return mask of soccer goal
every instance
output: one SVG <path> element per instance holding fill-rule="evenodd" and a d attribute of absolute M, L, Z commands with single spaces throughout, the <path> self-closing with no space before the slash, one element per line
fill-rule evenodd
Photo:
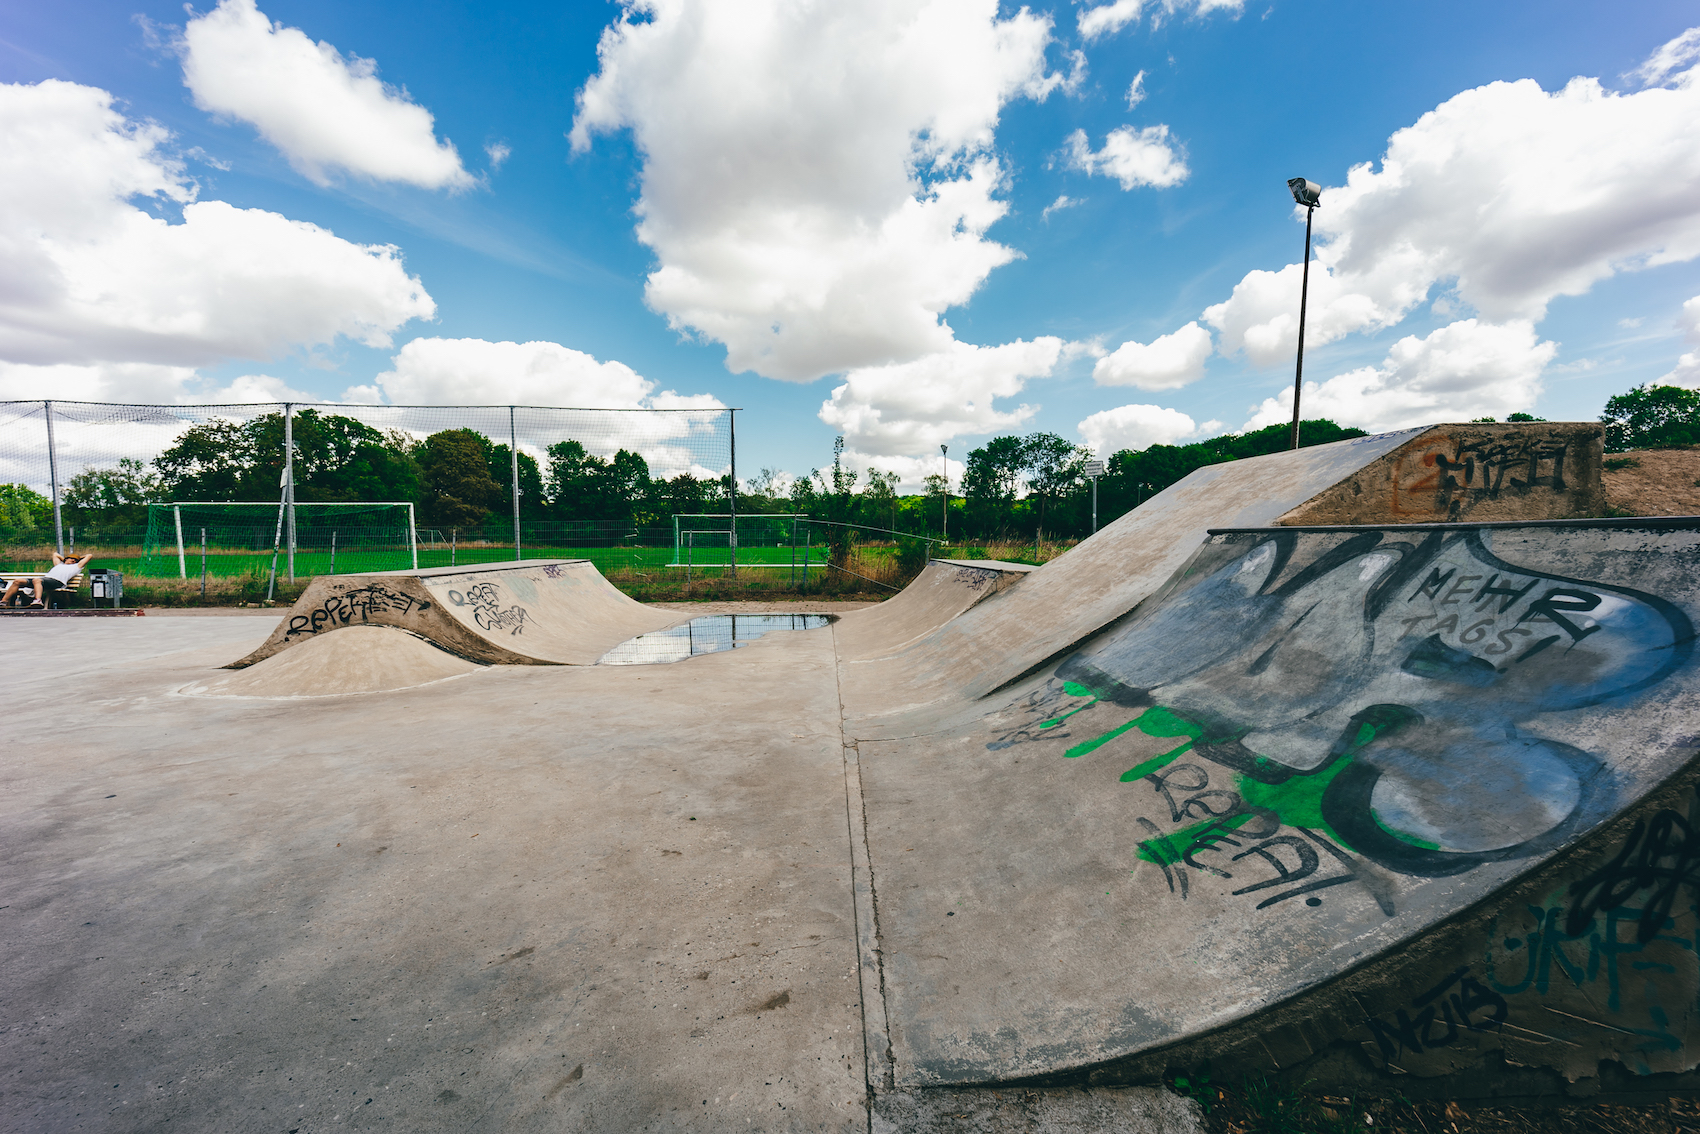
<path fill-rule="evenodd" d="M 791 560 L 790 551 L 800 540 L 806 539 L 806 528 L 799 522 L 808 519 L 803 513 L 741 513 L 734 517 L 728 513 L 673 514 L 673 561 L 669 566 L 724 566 L 736 561 L 738 566 L 788 566 Z"/>
<path fill-rule="evenodd" d="M 413 504 L 406 502 L 295 503 L 184 501 L 151 505 L 139 575 L 159 577 L 230 576 L 273 570 L 284 577 L 410 569 L 418 567 L 418 543 Z"/>

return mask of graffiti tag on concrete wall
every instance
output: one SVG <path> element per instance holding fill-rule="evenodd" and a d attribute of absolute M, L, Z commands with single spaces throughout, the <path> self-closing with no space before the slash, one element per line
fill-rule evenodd
<path fill-rule="evenodd" d="M 1473 1061 L 1482 1049 L 1503 1048 L 1520 1063 L 1549 1062 L 1591 1075 L 1599 1058 L 1619 1058 L 1635 1073 L 1685 1069 L 1679 1054 L 1692 1025 L 1700 972 L 1696 949 L 1695 897 L 1700 895 L 1700 853 L 1691 819 L 1667 808 L 1636 824 L 1609 860 L 1538 903 L 1493 920 L 1478 952 L 1407 1004 L 1365 1018 L 1353 1036 L 1376 1067 L 1433 1075 Z"/>
<path fill-rule="evenodd" d="M 348 625 L 357 618 L 363 623 L 369 622 L 372 615 L 390 614 L 401 615 L 428 610 L 431 604 L 380 584 L 372 584 L 328 597 L 316 608 L 306 613 L 291 615 L 285 633 L 286 638 L 301 634 L 316 634 L 324 630 Z"/>
<path fill-rule="evenodd" d="M 447 591 L 448 599 L 458 607 L 470 607 L 473 620 L 481 629 L 492 632 L 505 631 L 514 636 L 521 634 L 529 617 L 527 609 L 515 603 L 503 609 L 503 600 L 499 586 L 489 581 L 469 586 L 464 592 L 453 590 Z"/>
<path fill-rule="evenodd" d="M 1566 482 L 1567 455 L 1574 469 L 1584 440 L 1536 435 L 1493 439 L 1465 440 L 1443 436 L 1400 462 L 1394 473 L 1391 505 L 1394 515 L 1443 515 L 1453 521 L 1468 515 L 1477 504 L 1509 495 L 1543 491 L 1562 494 L 1574 487 Z"/>
<path fill-rule="evenodd" d="M 1183 900 L 1200 875 L 1220 880 L 1229 894 L 1266 908 L 1301 895 L 1314 908 L 1325 890 L 1350 883 L 1391 916 L 1395 876 L 1440 877 L 1546 852 L 1616 811 L 1620 785 L 1611 759 L 1542 734 L 1543 717 L 1649 689 L 1687 661 L 1693 647 L 1693 626 L 1674 604 L 1628 588 L 1562 577 L 1500 561 L 1477 533 L 1363 533 L 1350 536 L 1258 536 L 1246 550 L 1096 649 L 1069 658 L 991 748 L 1087 733 L 1065 755 L 1083 757 L 1132 732 L 1177 743 L 1122 773 L 1121 781 L 1138 786 L 1139 854 Z"/>

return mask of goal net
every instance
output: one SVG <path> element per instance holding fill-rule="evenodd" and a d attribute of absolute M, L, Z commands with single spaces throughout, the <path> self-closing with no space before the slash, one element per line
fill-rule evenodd
<path fill-rule="evenodd" d="M 277 572 L 283 578 L 328 574 L 399 570 L 417 566 L 417 539 L 412 504 L 400 502 L 297 503 L 283 508 L 276 502 L 202 502 L 186 501 L 149 505 L 147 531 L 138 572 L 139 576 L 195 578 L 204 571 L 218 577 L 270 572 L 276 548 Z"/>
<path fill-rule="evenodd" d="M 787 566 L 808 538 L 807 515 L 800 513 L 743 513 L 734 517 L 727 513 L 677 513 L 672 516 L 674 553 L 672 566 L 713 566 L 730 565 L 735 547 L 739 566 Z"/>

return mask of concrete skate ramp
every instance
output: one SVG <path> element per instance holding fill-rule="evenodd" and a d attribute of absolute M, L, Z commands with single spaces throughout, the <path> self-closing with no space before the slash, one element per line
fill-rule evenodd
<path fill-rule="evenodd" d="M 1526 1065 L 1593 1077 L 1602 1058 L 1644 1073 L 1692 1065 L 1700 984 L 1691 886 L 1700 881 L 1694 621 L 1700 610 L 1700 519 L 1471 526 L 1231 530 L 1211 534 L 1154 598 L 1128 618 L 995 697 L 940 705 L 904 739 L 852 733 L 866 827 L 893 1084 L 900 1089 L 968 1083 L 1141 1080 L 1212 1057 L 1227 1068 L 1285 1067 L 1345 1043 L 1389 1070 L 1433 1075 L 1493 1048 Z M 1031 593 L 1045 571 L 948 625 Z"/>
<path fill-rule="evenodd" d="M 249 667 L 187 685 L 179 691 L 189 696 L 282 698 L 331 696 L 405 689 L 477 671 L 483 668 L 477 663 L 446 652 L 410 632 L 386 626 L 353 625 L 336 634 L 321 634 Z"/>
<path fill-rule="evenodd" d="M 358 626 L 388 626 L 406 630 L 453 655 L 481 664 L 592 665 L 612 647 L 634 636 L 689 620 L 688 614 L 645 607 L 609 585 L 589 560 L 533 560 L 461 567 L 316 577 L 261 647 L 230 666 L 239 669 L 321 635 Z"/>
<path fill-rule="evenodd" d="M 1292 522 L 1300 514 L 1310 523 L 1405 523 L 1456 520 L 1534 520 L 1599 514 L 1604 508 L 1600 487 L 1601 431 L 1595 424 L 1537 423 L 1421 427 L 1200 468 L 1026 578 L 1021 585 L 976 606 L 874 666 L 853 659 L 844 668 L 846 707 L 852 719 L 866 717 L 875 734 L 904 733 L 903 714 L 941 699 L 983 696 L 1040 666 L 1134 608 L 1193 554 L 1208 529 Z"/>
<path fill-rule="evenodd" d="M 877 605 L 842 616 L 836 631 L 840 656 L 865 660 L 885 656 L 953 619 L 971 607 L 1017 583 L 1036 568 L 1030 565 L 988 560 L 930 560 L 919 576 L 897 595 Z"/>

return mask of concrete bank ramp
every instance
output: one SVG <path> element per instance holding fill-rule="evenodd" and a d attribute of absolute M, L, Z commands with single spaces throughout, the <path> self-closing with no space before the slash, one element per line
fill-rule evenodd
<path fill-rule="evenodd" d="M 451 654 L 481 664 L 592 665 L 612 647 L 632 637 L 689 620 L 690 614 L 649 608 L 625 596 L 605 580 L 589 560 L 524 560 L 473 566 L 316 577 L 264 644 L 229 668 L 243 668 L 317 637 L 357 626 L 386 626 L 405 630 Z"/>
<path fill-rule="evenodd" d="M 336 634 L 320 634 L 293 648 L 237 671 L 219 671 L 219 676 L 187 685 L 179 691 L 189 696 L 290 698 L 331 696 L 401 690 L 479 671 L 480 664 L 444 651 L 412 633 L 387 626 L 354 625 Z"/>
<path fill-rule="evenodd" d="M 901 593 L 877 605 L 841 616 L 836 632 L 839 652 L 844 657 L 864 660 L 885 656 L 944 624 L 980 602 L 1014 585 L 1037 568 L 1024 564 L 987 560 L 933 560 Z"/>
<path fill-rule="evenodd" d="M 1018 586 L 977 605 L 874 665 L 853 658 L 844 668 L 846 711 L 876 730 L 904 733 L 903 714 L 942 699 L 983 696 L 1032 671 L 1133 609 L 1187 561 L 1211 528 L 1256 526 L 1277 523 L 1406 523 L 1456 520 L 1515 521 L 1598 515 L 1605 509 L 1600 483 L 1602 432 L 1595 424 L 1538 423 L 1530 424 L 1464 424 L 1421 427 L 1201 468 L 1030 575 Z"/>
<path fill-rule="evenodd" d="M 875 896 L 875 944 L 896 1089 L 999 1082 L 1133 1082 L 1209 1059 L 1236 1072 L 1336 1057 L 1395 1073 L 1435 1075 L 1488 1058 L 1589 1077 L 1609 1058 L 1638 1073 L 1688 1069 L 1700 1056 L 1694 889 L 1700 882 L 1699 687 L 1692 654 L 1700 600 L 1700 519 L 1523 525 L 1229 530 L 1212 533 L 1134 614 L 995 696 L 938 705 L 902 739 L 852 733 Z M 947 626 L 1030 593 L 1044 571 Z"/>

